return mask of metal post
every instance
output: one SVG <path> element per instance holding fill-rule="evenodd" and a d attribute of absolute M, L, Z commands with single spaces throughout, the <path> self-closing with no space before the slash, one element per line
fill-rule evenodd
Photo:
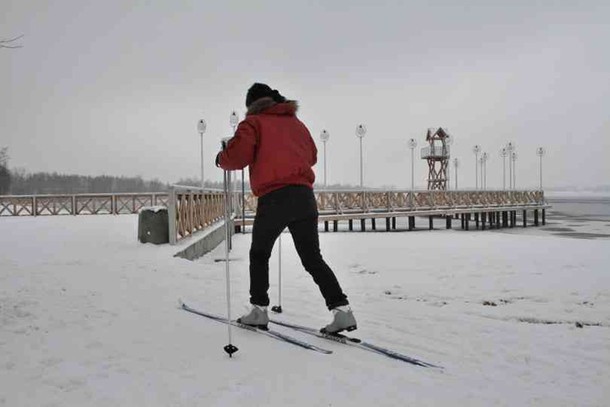
<path fill-rule="evenodd" d="M 203 132 L 201 135 L 201 178 L 201 187 L 203 190 L 204 186 L 204 158 L 203 139 Z"/>
<path fill-rule="evenodd" d="M 455 189 L 457 192 L 458 188 L 458 158 L 454 158 L 455 177 Z"/>
<path fill-rule="evenodd" d="M 540 168 L 539 172 L 540 180 L 539 185 L 539 189 L 542 190 L 542 156 L 541 154 L 539 158 L 540 164 Z"/>
<path fill-rule="evenodd" d="M 362 190 L 363 188 L 363 161 L 362 142 L 362 137 L 359 138 L 360 142 L 360 186 Z"/>
<path fill-rule="evenodd" d="M 198 123 L 198 131 L 200 135 L 201 159 L 201 187 L 203 190 L 204 186 L 204 157 L 203 138 L 203 134 L 205 133 L 207 126 L 205 120 L 201 119 Z"/>
<path fill-rule="evenodd" d="M 366 133 L 366 129 L 364 125 L 361 124 L 357 126 L 356 131 L 356 136 L 359 138 L 360 142 L 360 184 L 361 190 L 365 190 L 363 188 L 363 153 L 362 140 Z"/>
<path fill-rule="evenodd" d="M 506 156 L 503 156 L 503 190 L 507 189 L 506 188 L 505 169 Z"/>
<path fill-rule="evenodd" d="M 514 168 L 513 155 L 516 155 L 515 150 L 515 145 L 513 142 L 509 142 L 505 148 L 509 161 L 509 189 L 514 189 L 515 187 L 513 180 L 514 182 Z"/>
<path fill-rule="evenodd" d="M 413 204 L 414 204 L 413 200 L 414 196 L 414 150 L 417 145 L 417 141 L 413 138 L 411 138 L 408 143 L 408 145 L 411 150 L 411 186 L 410 201 L 411 209 L 413 209 Z"/>
<path fill-rule="evenodd" d="M 502 147 L 500 150 L 500 156 L 502 157 L 503 161 L 503 190 L 506 190 L 506 184 L 505 169 L 506 157 L 508 154 L 507 148 L 506 147 Z"/>
<path fill-rule="evenodd" d="M 478 171 L 478 166 L 479 162 L 478 157 L 478 153 L 479 153 L 481 149 L 479 145 L 475 145 L 473 148 L 473 152 L 475 153 L 475 190 L 478 190 L 478 178 L 479 180 Z"/>
<path fill-rule="evenodd" d="M 329 139 L 330 136 L 328 131 L 327 130 L 323 130 L 320 137 L 323 142 L 324 150 L 324 186 L 326 189 L 327 185 L 327 158 L 326 160 L 327 155 L 326 144 Z"/>
<path fill-rule="evenodd" d="M 475 164 L 476 162 L 475 169 L 475 189 L 478 190 L 478 153 L 475 153 Z"/>
<path fill-rule="evenodd" d="M 543 147 L 539 147 L 537 150 L 537 154 L 539 157 L 539 188 L 542 192 L 542 157 L 543 157 L 545 153 L 545 149 Z"/>
<path fill-rule="evenodd" d="M 517 153 L 513 151 L 512 155 L 511 155 L 513 178 L 513 189 L 516 189 L 516 165 Z"/>
<path fill-rule="evenodd" d="M 411 151 L 411 190 L 413 193 L 414 187 L 414 148 L 412 148 Z"/>
<path fill-rule="evenodd" d="M 482 180 L 483 185 L 483 189 L 485 190 L 487 189 L 486 176 L 486 164 L 488 159 L 488 155 L 486 152 L 482 154 L 483 162 L 483 182 Z"/>
<path fill-rule="evenodd" d="M 323 144 L 324 148 L 324 186 L 326 189 L 327 185 L 327 158 L 326 160 L 327 154 L 326 146 L 326 142 L 325 140 Z"/>

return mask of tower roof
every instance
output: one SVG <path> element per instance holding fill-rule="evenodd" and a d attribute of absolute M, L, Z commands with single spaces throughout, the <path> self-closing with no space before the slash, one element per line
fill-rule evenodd
<path fill-rule="evenodd" d="M 437 128 L 434 132 L 432 128 L 429 128 L 427 132 L 426 141 L 428 141 L 431 139 L 444 139 L 449 136 L 448 132 L 444 129 L 441 127 Z"/>

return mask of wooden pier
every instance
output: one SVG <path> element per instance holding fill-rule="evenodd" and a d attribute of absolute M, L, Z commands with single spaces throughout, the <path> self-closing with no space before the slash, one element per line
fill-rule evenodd
<path fill-rule="evenodd" d="M 449 229 L 457 225 L 466 231 L 472 228 L 484 230 L 506 227 L 528 226 L 528 215 L 532 214 L 532 225 L 545 224 L 547 204 L 544 198 L 544 192 L 539 190 L 504 190 L 494 191 L 468 190 L 446 191 L 409 191 L 385 190 L 345 191 L 315 190 L 319 213 L 319 222 L 323 223 L 324 231 L 339 231 L 340 224 L 346 225 L 348 230 L 377 230 L 385 222 L 385 231 L 396 230 L 399 218 L 405 218 L 408 230 L 416 229 L 416 220 L 427 219 L 427 228 L 434 229 L 437 224 Z M 219 190 L 180 186 L 173 186 L 169 193 L 48 195 L 30 196 L 0 196 L 0 216 L 21 216 L 131 214 L 138 213 L 143 207 L 159 205 L 168 207 L 170 240 L 173 244 L 222 220 L 224 213 L 223 193 Z M 252 193 L 231 192 L 231 203 L 234 227 L 237 232 L 245 232 L 252 224 L 256 211 L 257 199 Z"/>

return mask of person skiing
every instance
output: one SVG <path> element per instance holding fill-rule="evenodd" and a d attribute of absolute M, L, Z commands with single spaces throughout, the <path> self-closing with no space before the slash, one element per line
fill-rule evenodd
<path fill-rule="evenodd" d="M 249 165 L 250 183 L 253 194 L 259 198 L 252 233 L 252 240 L 249 254 L 250 294 L 251 310 L 236 321 L 241 323 L 266 329 L 269 321 L 267 312 L 269 281 L 269 261 L 274 243 L 283 230 L 288 227 L 303 266 L 318 286 L 328 308 L 333 314 L 333 321 L 320 330 L 326 333 L 337 333 L 345 330 L 352 331 L 358 327 L 349 303 L 334 273 L 324 260 L 319 247 L 317 203 L 313 191 L 315 177 L 312 167 L 317 161 L 317 149 L 308 129 L 296 116 L 298 105 L 295 100 L 288 100 L 276 90 L 263 83 L 254 83 L 247 92 L 246 101 L 247 113 L 245 118 L 238 126 L 234 135 L 216 157 L 216 165 L 225 170 L 239 170 Z"/>

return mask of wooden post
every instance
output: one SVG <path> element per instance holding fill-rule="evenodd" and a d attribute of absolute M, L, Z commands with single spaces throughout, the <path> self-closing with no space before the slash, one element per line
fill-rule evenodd
<path fill-rule="evenodd" d="M 490 212 L 489 211 L 488 216 L 489 229 L 492 229 L 493 227 L 493 214 L 494 213 Z"/>
<path fill-rule="evenodd" d="M 534 224 L 535 226 L 539 226 L 539 216 L 538 209 L 535 209 L 534 212 Z"/>
<path fill-rule="evenodd" d="M 329 231 L 329 225 L 328 221 L 324 221 L 324 231 L 327 232 Z"/>
<path fill-rule="evenodd" d="M 466 213 L 468 214 L 465 214 L 465 230 L 469 230 L 469 226 L 471 214 L 470 213 Z"/>
<path fill-rule="evenodd" d="M 524 228 L 527 227 L 527 210 L 523 210 L 523 226 Z"/>
<path fill-rule="evenodd" d="M 480 214 L 476 213 L 474 215 L 476 225 L 476 229 L 479 229 L 479 215 Z"/>
<path fill-rule="evenodd" d="M 452 215 L 448 215 L 447 217 L 446 215 L 446 229 L 452 229 Z"/>
<path fill-rule="evenodd" d="M 393 217 L 392 220 L 392 229 L 395 230 L 396 230 L 396 217 Z"/>
<path fill-rule="evenodd" d="M 376 230 L 376 219 L 374 218 L 371 219 L 372 226 L 372 230 Z"/>
<path fill-rule="evenodd" d="M 353 221 L 354 220 L 350 219 L 348 220 L 349 230 L 349 231 L 353 231 Z"/>
<path fill-rule="evenodd" d="M 410 231 L 414 229 L 415 225 L 414 217 L 413 216 L 409 216 L 408 219 L 408 230 Z"/>
<path fill-rule="evenodd" d="M 365 232 L 363 231 L 367 230 L 365 228 L 365 219 L 361 219 L 361 231 Z"/>
<path fill-rule="evenodd" d="M 336 232 L 338 231 L 338 220 L 334 220 L 333 223 L 333 231 Z"/>
<path fill-rule="evenodd" d="M 176 223 L 177 213 L 177 201 L 176 192 L 174 187 L 170 187 L 169 191 L 168 202 L 168 221 L 169 237 L 170 245 L 175 245 L 177 241 L 177 232 L 178 228 Z"/>
<path fill-rule="evenodd" d="M 429 230 L 433 230 L 433 217 L 431 216 L 429 216 Z"/>
<path fill-rule="evenodd" d="M 386 231 L 390 231 L 391 227 L 391 223 L 390 218 L 386 218 Z"/>
<path fill-rule="evenodd" d="M 542 209 L 542 224 L 543 226 L 546 225 L 546 210 L 544 209 Z"/>
<path fill-rule="evenodd" d="M 481 212 L 481 217 L 482 223 L 481 221 L 482 226 L 482 230 L 485 230 L 486 228 L 486 214 L 484 211 L 482 214 Z"/>

